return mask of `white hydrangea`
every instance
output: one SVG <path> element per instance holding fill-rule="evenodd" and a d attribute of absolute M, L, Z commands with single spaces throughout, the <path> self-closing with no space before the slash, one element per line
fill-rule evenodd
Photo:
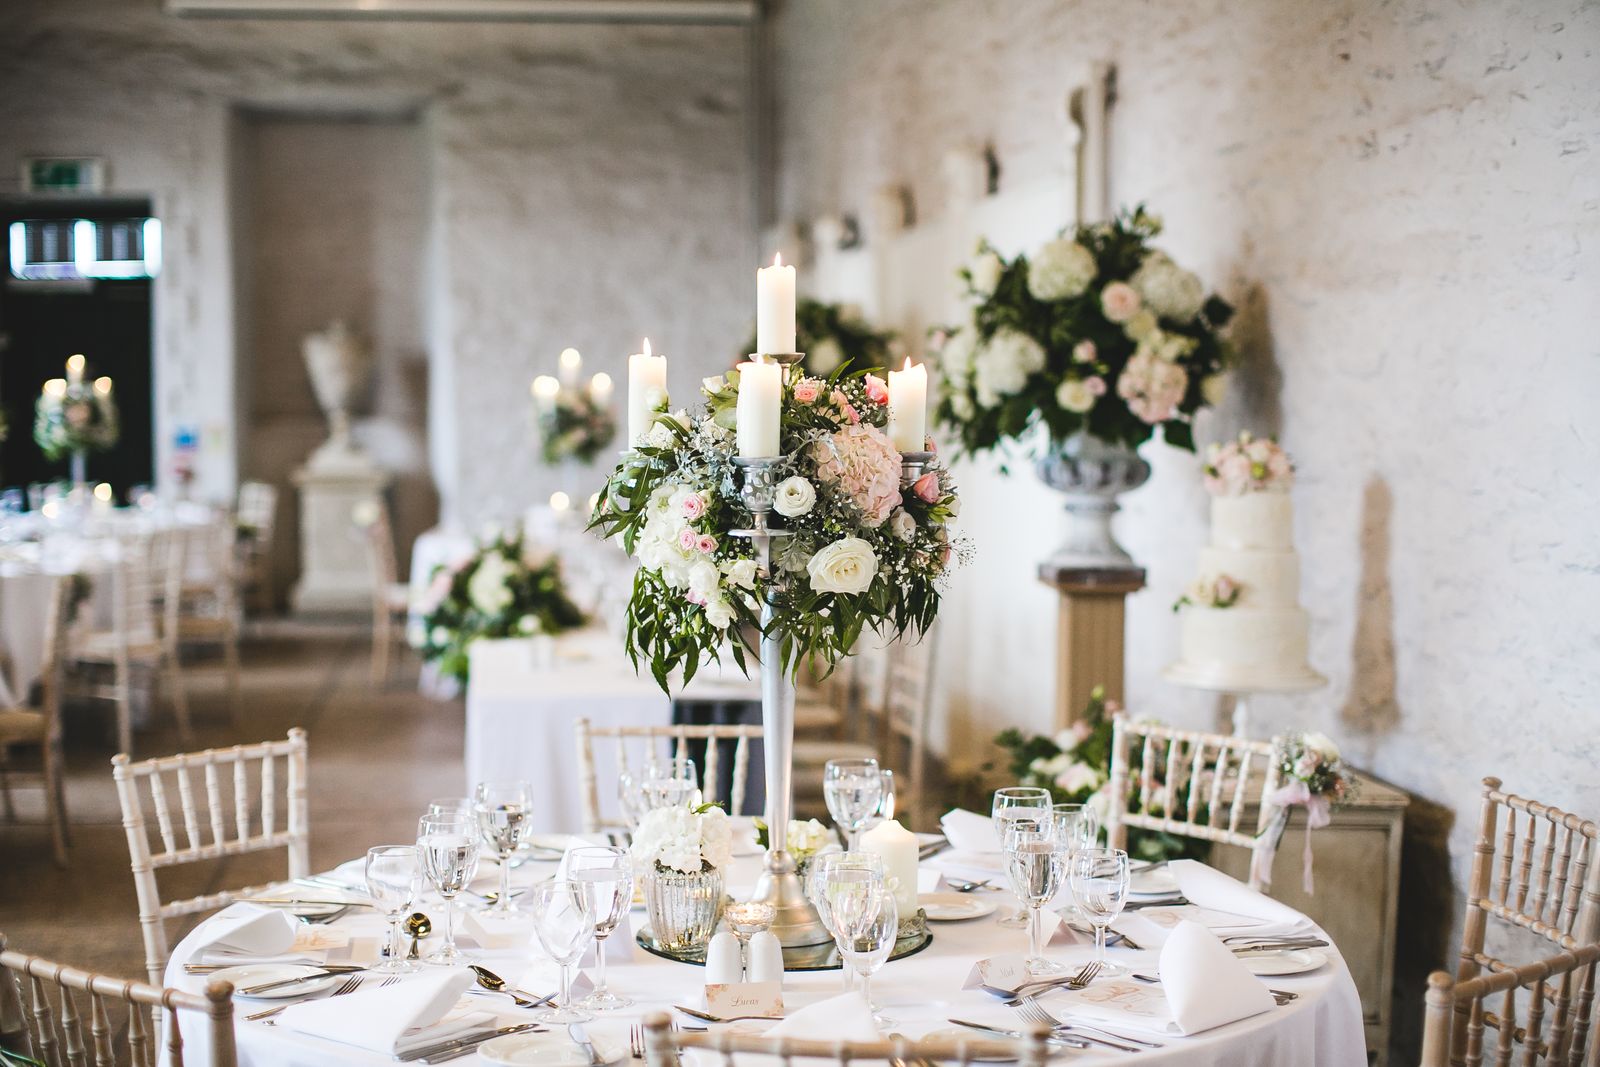
<path fill-rule="evenodd" d="M 844 354 L 838 342 L 833 337 L 825 337 L 809 346 L 810 350 L 806 355 L 807 367 L 811 373 L 819 375 L 829 375 L 844 361 Z"/>
<path fill-rule="evenodd" d="M 995 293 L 1004 271 L 1004 264 L 1001 258 L 990 249 L 979 253 L 968 266 L 971 288 L 976 295 L 987 298 Z"/>
<path fill-rule="evenodd" d="M 1011 328 L 1002 328 L 976 353 L 974 380 L 977 402 L 984 407 L 994 407 L 1006 396 L 1019 392 L 1026 384 L 1028 377 L 1046 366 L 1045 349 L 1033 337 Z"/>
<path fill-rule="evenodd" d="M 653 809 L 644 816 L 635 834 L 631 852 L 636 864 L 647 869 L 654 865 L 684 873 L 698 873 L 708 864 L 715 869 L 726 869 L 732 859 L 731 826 L 725 811 L 715 806 L 700 813 L 686 806 Z"/>
<path fill-rule="evenodd" d="M 1077 297 L 1085 291 L 1097 274 L 1097 265 L 1093 255 L 1087 248 L 1073 240 L 1062 238 L 1045 244 L 1035 253 L 1029 264 L 1027 284 L 1030 294 L 1042 302 Z"/>
<path fill-rule="evenodd" d="M 1194 274 L 1181 268 L 1164 253 L 1157 251 L 1147 256 L 1130 280 L 1130 284 L 1139 292 L 1144 302 L 1159 315 L 1176 322 L 1187 323 L 1199 313 L 1204 300 L 1204 290 L 1200 279 Z"/>
<path fill-rule="evenodd" d="M 484 556 L 468 582 L 468 595 L 474 607 L 485 615 L 497 615 L 511 605 L 514 595 L 508 584 L 513 570 L 509 561 L 500 552 L 490 552 Z"/>
<path fill-rule="evenodd" d="M 1056 400 L 1061 407 L 1069 411 L 1082 414 L 1089 411 L 1096 403 L 1096 396 L 1084 379 L 1066 379 L 1061 382 L 1056 391 Z"/>

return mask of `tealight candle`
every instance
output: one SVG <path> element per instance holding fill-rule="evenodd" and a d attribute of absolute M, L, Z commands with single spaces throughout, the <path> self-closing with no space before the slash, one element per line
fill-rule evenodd
<path fill-rule="evenodd" d="M 781 416 L 782 367 L 777 363 L 739 363 L 740 378 L 736 414 L 736 440 L 739 458 L 749 459 L 778 457 L 779 451 Z"/>
<path fill-rule="evenodd" d="M 649 431 L 655 413 L 652 402 L 658 389 L 666 393 L 666 357 L 652 354 L 649 339 L 645 338 L 642 353 L 629 356 L 628 438 L 630 444 L 637 445 Z"/>
<path fill-rule="evenodd" d="M 920 452 L 926 449 L 926 412 L 927 378 L 925 365 L 912 365 L 908 356 L 902 370 L 888 372 L 889 403 L 887 432 L 893 447 L 902 452 Z"/>
<path fill-rule="evenodd" d="M 103 376 L 96 379 L 93 384 L 94 391 L 97 395 L 104 396 L 109 396 L 113 387 L 113 383 L 111 377 Z"/>
<path fill-rule="evenodd" d="M 919 846 L 916 835 L 906 829 L 896 820 L 889 819 L 861 835 L 859 847 L 863 851 L 878 854 L 882 859 L 885 881 L 891 887 L 901 921 L 913 917 L 918 909 L 918 884 L 917 873 Z"/>
<path fill-rule="evenodd" d="M 758 268 L 757 291 L 757 354 L 786 354 L 794 352 L 796 347 L 796 284 L 794 267 L 782 264 L 781 255 L 775 255 L 772 267 Z"/>

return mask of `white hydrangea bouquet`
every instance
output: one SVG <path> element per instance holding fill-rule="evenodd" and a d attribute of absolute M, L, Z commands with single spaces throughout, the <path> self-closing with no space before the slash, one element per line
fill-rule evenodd
<path fill-rule="evenodd" d="M 687 683 L 700 665 L 728 646 L 741 668 L 759 640 L 761 600 L 774 593 L 772 630 L 783 636 L 783 668 L 791 671 L 808 658 L 828 668 L 849 651 L 866 626 L 891 635 L 924 632 L 937 614 L 941 583 L 959 546 L 949 530 L 960 503 L 949 471 L 934 456 L 916 481 L 903 486 L 901 456 L 886 436 L 888 389 L 876 375 L 841 370 L 826 378 L 785 375 L 775 511 L 788 535 L 775 550 L 771 577 L 760 575 L 752 541 L 732 534 L 752 521 L 740 498 L 735 425 L 739 386 L 738 371 L 704 380 L 702 412 L 658 413 L 645 440 L 625 455 L 599 495 L 590 525 L 619 540 L 640 563 L 626 612 L 626 643 L 635 665 L 645 658 L 663 690 L 676 670 Z"/>
<path fill-rule="evenodd" d="M 636 869 L 645 872 L 671 872 L 686 874 L 726 870 L 732 859 L 731 821 L 725 812 L 714 803 L 695 806 L 674 806 L 654 809 L 646 813 L 635 832 L 631 853 Z"/>
<path fill-rule="evenodd" d="M 1220 332 L 1232 315 L 1232 307 L 1214 295 L 1208 298 L 1199 279 L 1149 243 L 1161 230 L 1160 221 L 1141 207 L 1110 222 L 1085 226 L 1044 245 L 1030 258 L 1020 255 L 1008 262 L 984 243 L 974 261 L 961 271 L 975 305 L 969 322 L 937 338 L 943 395 L 935 416 L 958 435 L 964 451 L 975 454 L 1020 437 L 1042 422 L 1052 441 L 1060 442 L 1082 431 L 1108 443 L 1135 448 L 1162 426 L 1167 443 L 1193 451 L 1192 417 L 1202 406 L 1219 401 L 1229 350 Z"/>

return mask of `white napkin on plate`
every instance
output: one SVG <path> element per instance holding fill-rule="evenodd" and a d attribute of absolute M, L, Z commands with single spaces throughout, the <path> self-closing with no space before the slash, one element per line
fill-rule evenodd
<path fill-rule="evenodd" d="M 1161 951 L 1158 970 L 1178 1032 L 1190 1035 L 1271 1010 L 1276 1004 L 1268 988 L 1247 969 L 1213 934 L 1197 923 L 1185 921 L 1178 925 Z"/>
<path fill-rule="evenodd" d="M 1303 914 L 1196 860 L 1174 860 L 1168 866 L 1178 883 L 1181 894 L 1193 904 L 1220 911 L 1262 920 L 1273 925 L 1273 929 L 1262 932 L 1283 933 L 1311 925 Z"/>
<path fill-rule="evenodd" d="M 940 826 L 953 849 L 966 852 L 998 853 L 1003 849 L 991 817 L 960 809 L 953 809 L 940 818 Z"/>
<path fill-rule="evenodd" d="M 373 1051 L 385 1055 L 392 1055 L 493 1025 L 494 1016 L 487 1012 L 454 1013 L 450 1011 L 475 979 L 467 968 L 454 968 L 405 978 L 396 986 L 373 986 L 345 996 L 327 998 L 291 1006 L 277 1018 L 280 1027 Z"/>
<path fill-rule="evenodd" d="M 819 1040 L 875 1041 L 882 1036 L 873 1020 L 871 1007 L 859 992 L 850 992 L 810 1005 L 795 1012 L 764 1032 L 764 1036 Z M 707 1050 L 689 1050 L 684 1058 L 695 1067 L 719 1067 L 724 1062 L 722 1056 Z M 778 1057 L 743 1054 L 736 1057 L 739 1067 L 775 1067 L 782 1062 Z M 883 1061 L 857 1061 L 871 1064 Z"/>
<path fill-rule="evenodd" d="M 288 953 L 295 944 L 298 924 L 293 915 L 284 910 L 245 903 L 239 903 L 213 918 L 206 926 L 207 938 L 196 950 L 196 955 L 211 953 L 259 958 L 274 958 Z"/>

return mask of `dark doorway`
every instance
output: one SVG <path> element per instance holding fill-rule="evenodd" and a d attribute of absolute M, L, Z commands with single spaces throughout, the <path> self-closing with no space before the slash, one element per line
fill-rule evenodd
<path fill-rule="evenodd" d="M 47 379 L 63 377 L 66 358 L 78 352 L 86 356 L 88 377 L 111 376 L 121 424 L 120 442 L 114 449 L 88 457 L 88 476 L 93 482 L 108 481 L 121 499 L 130 486 L 154 481 L 154 437 L 152 355 L 152 286 L 149 278 L 25 280 L 14 277 L 7 262 L 0 275 L 0 405 L 11 431 L 0 447 L 0 486 L 65 479 L 68 462 L 48 462 L 32 439 L 34 403 Z M 83 219 L 98 222 L 149 216 L 148 200 L 72 200 L 0 202 L 0 232 L 9 234 L 13 223 L 26 220 Z"/>

